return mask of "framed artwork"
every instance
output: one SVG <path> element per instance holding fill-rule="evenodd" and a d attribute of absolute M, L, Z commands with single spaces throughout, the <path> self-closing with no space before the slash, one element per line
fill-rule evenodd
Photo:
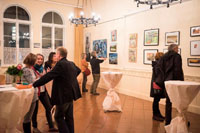
<path fill-rule="evenodd" d="M 196 40 L 198 41 L 191 41 L 190 44 L 190 55 L 193 56 L 200 56 L 200 40 Z"/>
<path fill-rule="evenodd" d="M 151 62 L 155 60 L 155 56 L 158 51 L 158 49 L 144 49 L 143 58 L 143 62 L 144 64 L 148 64 L 150 65 L 153 63 Z"/>
<path fill-rule="evenodd" d="M 137 50 L 135 49 L 129 49 L 129 62 L 134 63 L 138 62 L 137 61 Z"/>
<path fill-rule="evenodd" d="M 151 29 L 149 30 L 145 30 L 144 33 L 144 46 L 155 46 L 159 45 L 159 29 Z"/>
<path fill-rule="evenodd" d="M 190 35 L 191 37 L 200 36 L 200 26 L 192 26 L 194 27 L 190 27 Z"/>
<path fill-rule="evenodd" d="M 111 40 L 112 42 L 117 41 L 117 30 L 113 30 L 112 32 L 111 30 Z"/>
<path fill-rule="evenodd" d="M 117 43 L 111 43 L 110 46 L 110 52 L 116 52 L 117 50 Z"/>
<path fill-rule="evenodd" d="M 116 53 L 109 53 L 109 64 L 118 64 L 118 54 Z"/>
<path fill-rule="evenodd" d="M 187 59 L 188 65 L 188 66 L 195 67 L 200 67 L 200 58 L 189 58 Z"/>
<path fill-rule="evenodd" d="M 176 32 L 166 32 L 165 35 L 165 46 L 170 46 L 168 45 L 174 44 L 179 45 L 180 43 L 180 32 L 178 31 L 174 31 Z"/>
<path fill-rule="evenodd" d="M 85 52 L 86 54 L 90 53 L 90 49 L 91 39 L 91 34 L 90 33 L 86 33 L 85 36 Z"/>
<path fill-rule="evenodd" d="M 137 33 L 132 33 L 134 34 L 130 34 L 129 37 L 129 48 L 137 48 Z"/>
<path fill-rule="evenodd" d="M 99 58 L 107 58 L 107 39 L 103 39 L 101 40 L 94 40 L 93 43 L 93 51 L 96 51 L 98 59 Z"/>
<path fill-rule="evenodd" d="M 34 48 L 40 48 L 40 43 L 34 43 Z"/>
<path fill-rule="evenodd" d="M 163 49 L 163 52 L 164 54 L 168 52 L 168 49 Z M 178 52 L 181 56 L 181 48 L 178 48 Z"/>

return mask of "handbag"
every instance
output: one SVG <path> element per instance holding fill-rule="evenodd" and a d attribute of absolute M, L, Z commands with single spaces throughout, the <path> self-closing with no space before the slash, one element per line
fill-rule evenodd
<path fill-rule="evenodd" d="M 86 70 L 84 72 L 86 76 L 90 75 L 91 72 L 90 71 L 87 67 Z"/>
<path fill-rule="evenodd" d="M 154 95 L 161 95 L 162 93 L 162 89 L 158 84 L 157 86 L 156 82 L 153 82 L 153 91 Z"/>

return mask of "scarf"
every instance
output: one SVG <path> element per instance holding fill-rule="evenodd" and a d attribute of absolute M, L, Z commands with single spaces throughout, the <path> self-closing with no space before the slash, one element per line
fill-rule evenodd
<path fill-rule="evenodd" d="M 43 66 L 41 65 L 35 64 L 34 66 L 35 70 L 36 70 L 40 73 L 43 73 Z"/>

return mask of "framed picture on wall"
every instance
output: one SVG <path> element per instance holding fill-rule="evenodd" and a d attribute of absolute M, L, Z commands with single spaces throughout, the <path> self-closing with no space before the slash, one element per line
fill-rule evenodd
<path fill-rule="evenodd" d="M 190 35 L 191 37 L 200 36 L 200 26 L 192 26 L 194 27 L 190 27 Z"/>
<path fill-rule="evenodd" d="M 188 66 L 195 67 L 200 67 L 200 58 L 189 58 L 187 59 L 188 65 Z"/>
<path fill-rule="evenodd" d="M 200 40 L 196 40 L 198 41 L 191 41 L 190 44 L 190 55 L 193 56 L 200 56 Z"/>
<path fill-rule="evenodd" d="M 110 43 L 110 52 L 116 52 L 117 50 L 117 43 Z"/>
<path fill-rule="evenodd" d="M 159 45 L 159 29 L 151 29 L 149 30 L 145 30 L 144 33 L 144 46 L 155 46 Z"/>
<path fill-rule="evenodd" d="M 168 49 L 163 49 L 163 52 L 164 54 L 168 52 Z M 181 48 L 178 48 L 178 53 L 181 54 Z"/>
<path fill-rule="evenodd" d="M 109 64 L 118 64 L 118 54 L 116 53 L 109 53 Z"/>
<path fill-rule="evenodd" d="M 101 40 L 94 40 L 93 43 L 93 51 L 96 51 L 97 57 L 100 58 L 107 58 L 107 39 L 103 39 Z"/>
<path fill-rule="evenodd" d="M 117 41 L 117 30 L 113 30 L 112 32 L 111 30 L 111 41 L 113 42 Z"/>
<path fill-rule="evenodd" d="M 174 44 L 179 45 L 180 43 L 180 32 L 178 31 L 174 31 L 176 32 L 166 32 L 165 35 L 165 46 L 170 46 L 168 45 Z"/>
<path fill-rule="evenodd" d="M 143 63 L 146 64 L 150 65 L 153 63 L 151 62 L 155 60 L 155 56 L 158 51 L 158 49 L 144 49 L 143 56 Z"/>

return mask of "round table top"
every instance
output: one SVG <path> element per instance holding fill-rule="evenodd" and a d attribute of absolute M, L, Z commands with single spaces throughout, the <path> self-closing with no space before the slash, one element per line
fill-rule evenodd
<path fill-rule="evenodd" d="M 122 72 L 118 72 L 106 71 L 107 72 L 102 72 L 102 74 L 122 74 Z"/>
<path fill-rule="evenodd" d="M 171 84 L 172 85 L 178 85 L 182 86 L 191 85 L 200 85 L 200 83 L 196 82 L 188 81 L 176 81 L 178 80 L 174 81 L 175 80 L 171 81 L 165 81 L 165 85 Z"/>

